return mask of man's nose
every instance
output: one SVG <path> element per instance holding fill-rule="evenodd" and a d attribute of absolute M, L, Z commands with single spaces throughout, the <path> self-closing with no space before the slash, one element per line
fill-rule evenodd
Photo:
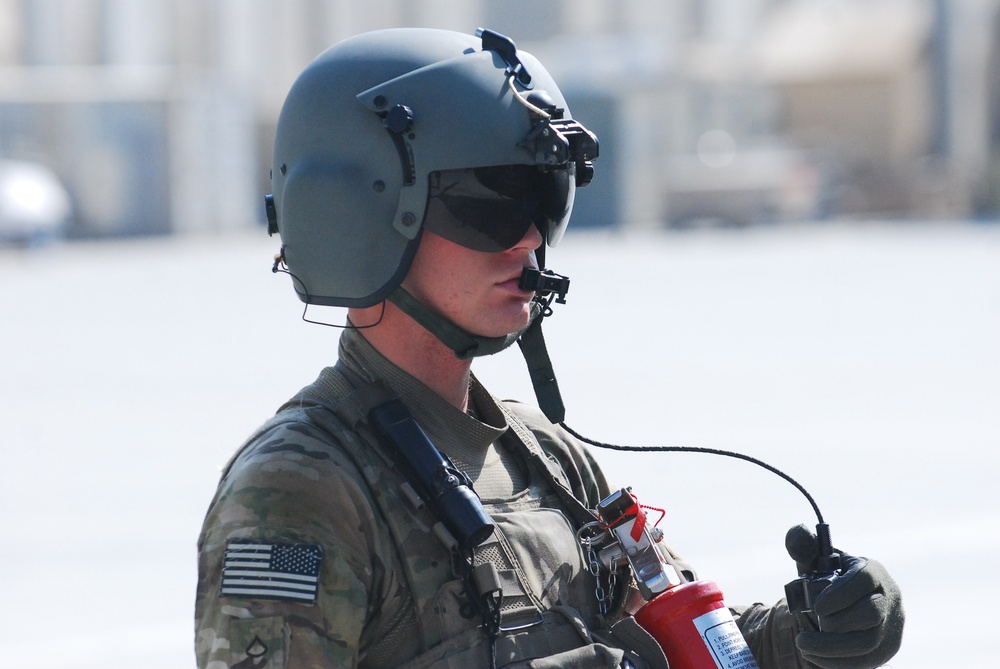
<path fill-rule="evenodd" d="M 540 229 L 536 224 L 530 225 L 522 238 L 513 248 L 526 248 L 530 250 L 534 250 L 540 247 L 544 242 L 544 237 Z"/>

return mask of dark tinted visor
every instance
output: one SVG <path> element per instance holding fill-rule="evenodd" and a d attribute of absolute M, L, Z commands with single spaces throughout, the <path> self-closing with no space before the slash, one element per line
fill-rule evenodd
<path fill-rule="evenodd" d="M 428 205 L 424 225 L 430 231 L 469 249 L 487 252 L 498 252 L 512 248 L 523 238 L 531 225 L 535 225 L 550 246 L 559 241 L 568 222 L 575 194 L 575 166 L 571 162 L 566 168 L 543 171 L 535 165 L 516 165 L 437 171 L 430 174 Z"/>

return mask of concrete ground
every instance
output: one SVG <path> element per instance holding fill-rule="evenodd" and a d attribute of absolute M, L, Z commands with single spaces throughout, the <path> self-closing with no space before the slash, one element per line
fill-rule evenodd
<path fill-rule="evenodd" d="M 571 427 L 602 442 L 704 446 L 742 451 L 782 469 L 811 491 L 832 528 L 836 546 L 882 560 L 902 586 L 909 619 L 903 649 L 890 666 L 911 669 L 991 665 L 990 622 L 978 620 L 1000 599 L 1000 582 L 993 563 L 1000 547 L 1000 309 L 1000 226 L 959 223 L 827 223 L 667 234 L 570 233 L 549 255 L 551 268 L 572 278 L 570 297 L 544 325 Z M 279 241 L 254 233 L 63 245 L 29 251 L 0 250 L 0 404 L 3 537 L 0 541 L 2 588 L 0 666 L 71 669 L 135 666 L 158 669 L 193 666 L 192 617 L 197 533 L 221 466 L 247 433 L 336 356 L 337 330 L 303 323 L 288 277 L 268 271 Z M 750 464 L 703 455 L 597 453 L 614 482 L 632 486 L 642 502 L 666 509 L 663 528 L 672 546 L 725 591 L 728 603 L 777 600 L 795 568 L 781 547 L 788 526 L 815 522 L 808 504 L 788 483 Z M 517 349 L 477 362 L 475 369 L 497 395 L 533 399 Z M 316 309 L 309 314 L 342 323 L 342 311 Z"/>

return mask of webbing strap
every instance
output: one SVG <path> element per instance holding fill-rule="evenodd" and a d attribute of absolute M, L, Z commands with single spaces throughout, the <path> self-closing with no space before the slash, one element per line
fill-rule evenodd
<path fill-rule="evenodd" d="M 463 359 L 495 354 L 511 346 L 521 334 L 521 331 L 498 337 L 488 337 L 473 335 L 463 330 L 447 319 L 431 311 L 400 286 L 388 295 L 388 300 L 426 329 L 452 350 L 458 358 Z M 539 320 L 541 306 L 534 300 L 531 304 L 531 317 L 533 322 Z"/>
<path fill-rule="evenodd" d="M 543 478 L 551 483 L 559 498 L 573 518 L 574 524 L 578 528 L 597 519 L 595 513 L 587 508 L 584 503 L 575 496 L 569 488 L 567 482 L 555 463 L 551 462 L 544 454 L 537 440 L 512 410 L 502 403 L 499 404 L 507 419 L 507 423 L 516 438 L 515 442 L 522 455 L 527 461 Z"/>
<path fill-rule="evenodd" d="M 523 330 L 498 337 L 486 337 L 470 334 L 447 319 L 428 309 L 400 285 L 388 296 L 388 300 L 431 333 L 447 346 L 461 359 L 495 354 L 517 342 L 525 359 L 539 406 L 552 423 L 559 423 L 564 420 L 565 409 L 542 333 L 541 324 L 548 307 L 537 298 L 531 301 L 529 323 Z"/>
<path fill-rule="evenodd" d="M 526 362 L 539 407 L 550 421 L 554 423 L 561 423 L 565 417 L 565 408 L 544 339 L 541 327 L 543 317 L 534 319 L 517 341 Z"/>

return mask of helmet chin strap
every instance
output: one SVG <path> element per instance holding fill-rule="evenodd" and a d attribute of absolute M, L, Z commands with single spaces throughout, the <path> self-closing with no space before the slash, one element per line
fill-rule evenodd
<path fill-rule="evenodd" d="M 547 307 L 541 309 L 541 314 L 530 322 L 517 341 L 527 365 L 538 405 L 549 420 L 553 423 L 561 423 L 565 416 L 565 409 L 553 368 L 543 337 L 541 325 L 543 319 L 550 312 Z M 537 297 L 533 302 L 533 306 L 540 304 Z"/>
<path fill-rule="evenodd" d="M 554 423 L 563 422 L 565 411 L 553 369 L 542 334 L 541 324 L 547 308 L 537 295 L 531 302 L 529 322 L 522 330 L 498 337 L 487 337 L 470 334 L 442 316 L 427 308 L 399 285 L 389 296 L 388 300 L 430 332 L 455 353 L 460 360 L 495 354 L 517 342 L 525 359 L 539 406 L 548 419 Z"/>

